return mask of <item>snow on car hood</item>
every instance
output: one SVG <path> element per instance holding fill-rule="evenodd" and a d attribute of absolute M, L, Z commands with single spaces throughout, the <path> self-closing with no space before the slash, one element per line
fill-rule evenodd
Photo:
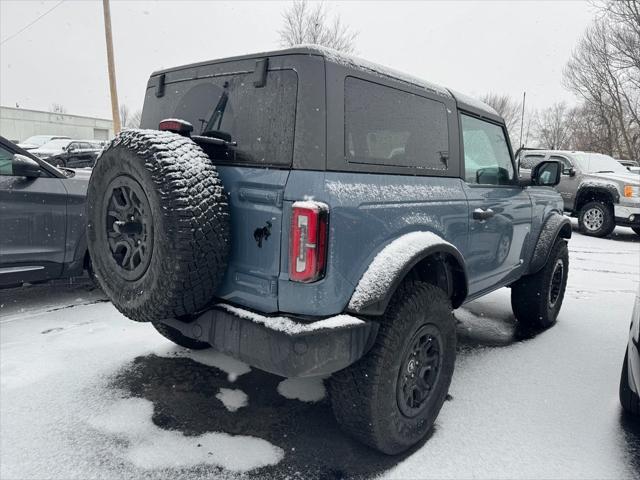
<path fill-rule="evenodd" d="M 640 186 L 640 179 L 637 174 L 630 172 L 628 174 L 622 173 L 600 173 L 586 174 L 584 178 L 590 181 L 596 180 L 600 180 L 604 181 L 609 180 L 615 183 L 620 184 L 626 184 Z"/>
<path fill-rule="evenodd" d="M 37 148 L 37 145 L 32 144 L 28 144 L 18 143 L 17 146 L 25 150 L 32 150 Z"/>
<path fill-rule="evenodd" d="M 44 157 L 51 156 L 59 154 L 63 152 L 60 148 L 60 150 L 49 149 L 35 148 L 36 149 L 31 149 L 30 152 L 31 153 L 39 157 Z"/>

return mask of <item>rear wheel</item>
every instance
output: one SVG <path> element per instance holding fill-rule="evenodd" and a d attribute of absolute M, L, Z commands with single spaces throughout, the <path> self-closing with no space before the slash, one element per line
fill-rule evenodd
<path fill-rule="evenodd" d="M 167 318 L 177 318 L 197 313 L 209 303 L 225 272 L 230 243 L 227 200 L 215 168 L 205 153 L 192 140 L 172 133 L 150 130 L 128 130 L 118 135 L 100 157 L 93 170 L 88 189 L 88 245 L 93 268 L 102 288 L 117 309 L 132 320 L 157 322 Z"/>
<path fill-rule="evenodd" d="M 332 376 L 330 383 L 330 393 L 333 410 L 338 422 L 345 431 L 364 443 L 387 454 L 396 454 L 408 449 L 425 437 L 431 428 L 445 400 L 454 369 L 456 340 L 455 324 L 450 301 L 443 291 L 429 284 L 408 280 L 400 286 L 381 321 L 375 344 L 365 356 L 354 364 Z"/>
<path fill-rule="evenodd" d="M 525 276 L 512 285 L 511 297 L 512 309 L 518 321 L 525 325 L 538 329 L 547 329 L 555 323 L 562 304 L 567 283 L 569 268 L 569 262 L 567 242 L 560 238 L 555 243 L 543 268 L 537 273 Z"/>
<path fill-rule="evenodd" d="M 156 330 L 163 336 L 174 343 L 182 347 L 194 350 L 201 350 L 211 348 L 210 344 L 192 339 L 183 335 L 179 330 L 162 323 L 154 322 L 153 325 Z"/>
<path fill-rule="evenodd" d="M 600 201 L 592 201 L 584 205 L 581 209 L 578 216 L 579 226 L 581 233 L 589 236 L 604 237 L 610 234 L 615 228 L 615 221 L 613 209 L 610 205 Z"/>
<path fill-rule="evenodd" d="M 621 375 L 619 390 L 619 395 L 621 404 L 625 411 L 636 416 L 640 414 L 640 398 L 638 394 L 632 390 L 629 384 L 628 367 L 628 349 L 625 355 Z"/>

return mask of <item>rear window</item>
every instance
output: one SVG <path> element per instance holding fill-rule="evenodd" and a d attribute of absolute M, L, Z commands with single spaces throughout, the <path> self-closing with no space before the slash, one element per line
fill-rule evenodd
<path fill-rule="evenodd" d="M 414 167 L 435 170 L 446 170 L 448 154 L 448 131 L 446 109 L 442 103 L 389 87 L 347 76 L 345 83 L 345 155 L 350 162 L 382 165 Z"/>
<path fill-rule="evenodd" d="M 209 78 L 167 83 L 164 97 L 156 98 L 153 92 L 148 96 L 144 114 L 144 128 L 157 128 L 160 121 L 167 118 L 177 118 L 191 122 L 196 135 L 212 130 L 230 135 L 237 146 L 226 151 L 206 151 L 217 160 L 242 163 L 273 165 L 288 165 L 292 164 L 297 86 L 297 74 L 292 70 L 268 71 L 266 86 L 255 88 L 253 73 L 223 75 Z"/>

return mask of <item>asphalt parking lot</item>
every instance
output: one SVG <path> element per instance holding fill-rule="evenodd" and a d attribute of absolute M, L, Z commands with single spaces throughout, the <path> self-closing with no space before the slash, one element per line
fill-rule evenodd
<path fill-rule="evenodd" d="M 388 458 L 347 438 L 334 422 L 322 379 L 286 380 L 263 372 L 212 351 L 189 353 L 169 343 L 146 324 L 133 323 L 122 316 L 88 283 L 40 285 L 0 291 L 1 391 L 0 477 L 5 478 L 342 478 L 346 477 L 421 478 L 636 478 L 640 477 L 640 425 L 621 415 L 617 392 L 634 295 L 638 291 L 640 274 L 640 238 L 628 229 L 618 228 L 611 239 L 592 239 L 576 233 L 570 243 L 570 275 L 566 298 L 556 327 L 536 335 L 520 331 L 511 312 L 508 289 L 502 289 L 457 311 L 459 340 L 458 358 L 450 395 L 427 441 L 402 456 Z"/>

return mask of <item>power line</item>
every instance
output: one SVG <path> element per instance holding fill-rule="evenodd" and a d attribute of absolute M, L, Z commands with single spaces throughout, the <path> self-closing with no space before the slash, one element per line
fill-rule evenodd
<path fill-rule="evenodd" d="M 48 10 L 29 23 L 24 27 L 15 33 L 6 38 L 0 42 L 0 45 L 2 45 L 8 41 L 21 33 L 41 19 L 45 16 L 50 13 L 64 2 L 66 0 L 60 0 L 58 3 Z"/>

